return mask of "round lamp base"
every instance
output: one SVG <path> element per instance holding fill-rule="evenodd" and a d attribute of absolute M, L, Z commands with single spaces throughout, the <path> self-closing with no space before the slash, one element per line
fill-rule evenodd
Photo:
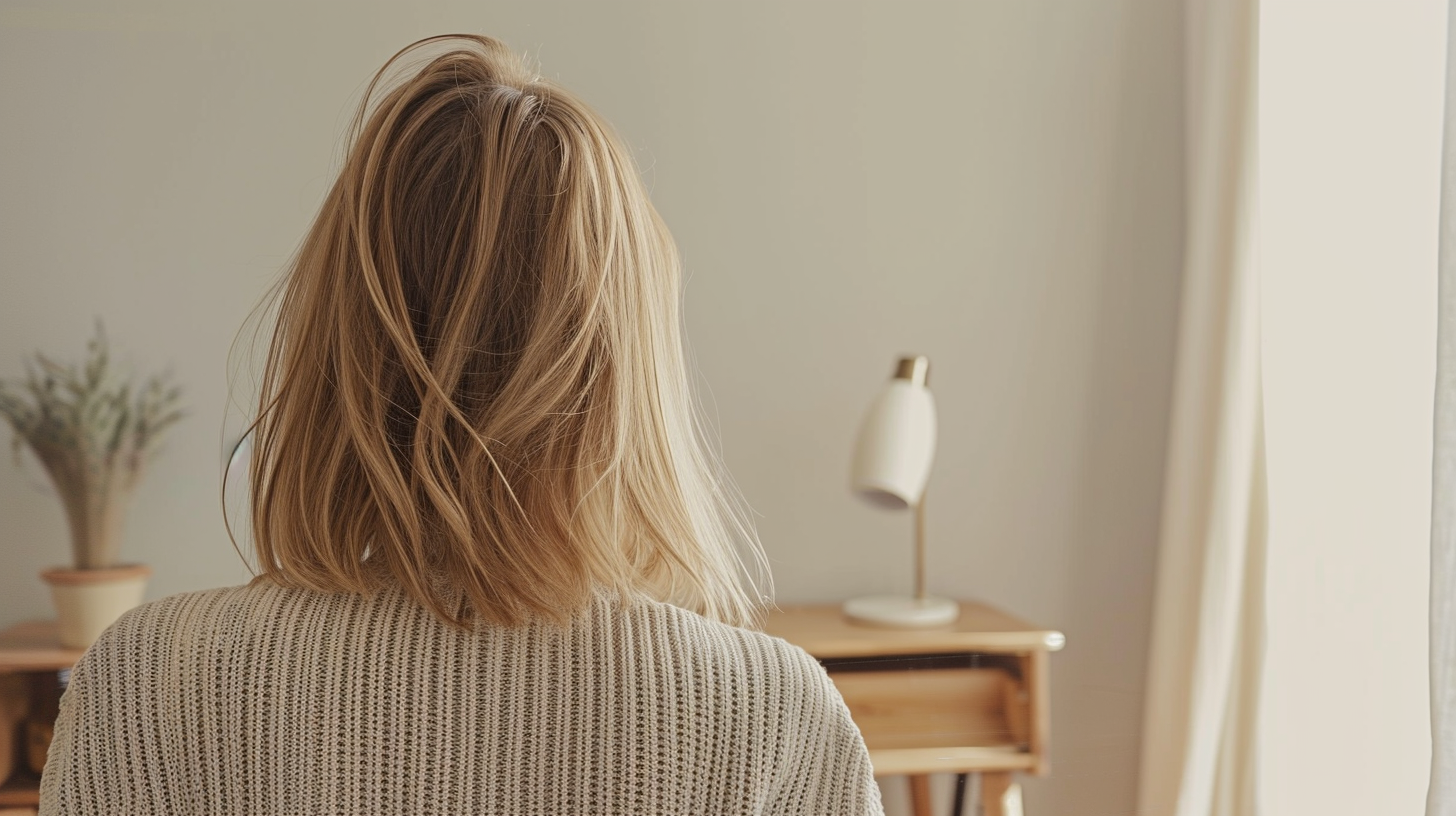
<path fill-rule="evenodd" d="M 920 628 L 940 626 L 954 622 L 959 617 L 959 604 L 946 598 L 930 597 L 919 599 L 908 596 L 868 596 L 849 600 L 844 603 L 842 609 L 844 616 L 854 623 L 874 626 L 904 628 Z"/>

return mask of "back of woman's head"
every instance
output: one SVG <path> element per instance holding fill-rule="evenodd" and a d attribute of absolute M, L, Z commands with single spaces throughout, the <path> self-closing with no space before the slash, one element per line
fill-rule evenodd
<path fill-rule="evenodd" d="M 598 116 L 569 94 L 536 76 L 520 58 L 489 37 L 454 36 L 417 42 L 390 60 L 365 93 L 343 167 L 284 282 L 255 431 L 251 521 L 261 574 L 279 583 L 322 591 L 365 593 L 398 584 L 447 621 L 515 623 L 538 614 L 563 619 L 602 590 L 651 595 L 729 622 L 746 623 L 759 603 L 738 548 L 762 565 L 757 546 L 716 474 L 697 422 L 680 342 L 678 257 L 626 151 Z"/>

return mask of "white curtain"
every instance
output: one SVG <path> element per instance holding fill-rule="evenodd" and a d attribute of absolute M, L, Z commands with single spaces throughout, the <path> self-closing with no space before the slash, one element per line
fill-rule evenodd
<path fill-rule="evenodd" d="M 1251 816 L 1257 812 L 1255 733 L 1264 627 L 1263 599 L 1267 519 L 1259 339 L 1258 280 L 1254 254 L 1258 0 L 1189 0 L 1186 5 L 1186 156 L 1187 208 L 1183 303 L 1167 467 L 1144 732 L 1139 813 L 1143 816 Z"/>
<path fill-rule="evenodd" d="M 1430 672 L 1432 735 L 1432 763 L 1426 816 L 1456 816 L 1456 53 L 1456 2 L 1452 3 L 1448 18 L 1448 41 L 1440 223 L 1437 368 L 1435 401 L 1430 603 Z"/>

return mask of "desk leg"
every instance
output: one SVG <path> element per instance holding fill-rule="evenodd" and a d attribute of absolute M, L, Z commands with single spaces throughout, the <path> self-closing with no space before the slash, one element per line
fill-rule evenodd
<path fill-rule="evenodd" d="M 982 805 L 982 813 L 986 816 L 1024 816 L 1020 789 L 1010 772 L 986 772 L 981 774 L 980 782 Z"/>
<path fill-rule="evenodd" d="M 912 809 L 913 816 L 931 816 L 930 775 L 910 775 L 909 779 Z"/>

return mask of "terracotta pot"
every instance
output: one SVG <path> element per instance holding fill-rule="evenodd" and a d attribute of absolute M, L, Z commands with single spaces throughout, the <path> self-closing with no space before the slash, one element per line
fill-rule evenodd
<path fill-rule="evenodd" d="M 58 633 L 61 644 L 67 648 L 82 649 L 89 647 L 102 632 L 121 615 L 141 602 L 151 569 L 144 565 L 125 565 L 110 568 L 79 570 L 62 568 L 49 569 L 40 575 L 50 586 L 58 617 Z"/>

